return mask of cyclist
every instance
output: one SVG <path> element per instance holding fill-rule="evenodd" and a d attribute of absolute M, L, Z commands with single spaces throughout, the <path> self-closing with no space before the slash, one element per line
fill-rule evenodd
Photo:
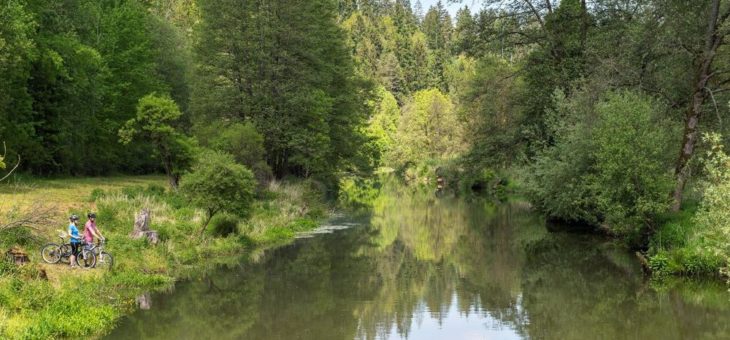
<path fill-rule="evenodd" d="M 80 219 L 77 215 L 73 214 L 69 218 L 70 223 L 68 227 L 68 233 L 70 237 L 70 242 L 72 250 L 72 254 L 70 257 L 70 264 L 71 268 L 76 268 L 75 261 L 77 255 L 78 255 L 81 243 L 82 238 L 79 234 L 79 231 L 76 225 Z"/>
<path fill-rule="evenodd" d="M 95 236 L 99 240 L 103 241 L 105 239 L 101 233 L 98 229 L 95 222 L 96 218 L 96 214 L 92 212 L 87 215 L 88 220 L 85 224 L 83 232 L 84 239 L 85 243 L 89 245 L 93 244 L 94 238 Z"/>

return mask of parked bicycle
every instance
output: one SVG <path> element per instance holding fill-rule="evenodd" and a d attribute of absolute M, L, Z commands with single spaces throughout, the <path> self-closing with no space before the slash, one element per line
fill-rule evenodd
<path fill-rule="evenodd" d="M 54 243 L 49 243 L 43 246 L 41 250 L 41 254 L 42 258 L 46 263 L 53 264 L 60 262 L 69 262 L 70 258 L 73 254 L 72 251 L 71 244 L 65 240 L 65 235 L 61 234 L 59 237 L 61 241 L 60 244 Z M 97 262 L 96 255 L 90 248 L 82 245 L 81 249 L 75 259 L 76 264 L 80 267 L 86 269 L 94 268 Z"/>
<path fill-rule="evenodd" d="M 95 267 L 97 267 L 108 270 L 112 269 L 113 263 L 113 259 L 112 255 L 105 251 L 106 239 L 100 241 L 96 244 L 89 245 L 88 250 L 95 254 L 96 260 Z"/>

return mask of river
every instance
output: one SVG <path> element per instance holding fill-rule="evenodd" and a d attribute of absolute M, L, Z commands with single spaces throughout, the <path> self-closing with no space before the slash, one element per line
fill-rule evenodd
<path fill-rule="evenodd" d="M 613 242 L 590 235 L 548 232 L 542 219 L 521 202 L 495 204 L 485 201 L 441 198 L 400 188 L 385 190 L 374 202 L 370 213 L 362 217 L 341 216 L 332 220 L 327 231 L 299 239 L 292 244 L 265 252 L 234 266 L 222 267 L 201 278 L 178 283 L 170 292 L 151 294 L 149 310 L 141 310 L 123 319 L 107 339 L 494 339 L 730 339 L 730 294 L 723 282 L 691 280 L 653 283 L 646 279 L 632 254 Z"/>

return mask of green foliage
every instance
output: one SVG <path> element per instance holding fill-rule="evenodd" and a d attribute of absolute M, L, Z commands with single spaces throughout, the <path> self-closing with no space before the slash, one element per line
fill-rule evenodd
<path fill-rule="evenodd" d="M 393 151 L 396 147 L 395 142 L 396 135 L 401 112 L 396 100 L 392 93 L 388 92 L 385 88 L 379 87 L 376 93 L 376 100 L 373 104 L 373 114 L 367 127 L 367 134 L 371 139 L 372 148 L 377 152 L 383 164 L 390 165 L 394 164 L 396 160 L 391 158 L 393 155 Z"/>
<path fill-rule="evenodd" d="M 699 184 L 702 189 L 702 198 L 698 203 L 691 200 L 684 200 L 683 209 L 668 215 L 649 241 L 649 253 L 650 263 L 665 261 L 666 265 L 653 269 L 657 276 L 680 275 L 698 275 L 715 276 L 727 270 L 729 253 L 727 247 L 729 236 L 726 232 L 727 226 L 725 195 L 727 190 L 727 177 L 728 158 L 724 152 L 719 134 L 705 134 L 703 138 L 705 144 L 709 147 L 702 162 L 706 179 Z"/>
<path fill-rule="evenodd" d="M 371 207 L 373 202 L 380 193 L 378 181 L 377 179 L 366 179 L 352 176 L 350 177 L 345 177 L 340 179 L 338 199 L 338 203 L 344 207 L 353 208 Z"/>
<path fill-rule="evenodd" d="M 211 139 L 211 146 L 216 149 L 231 154 L 238 163 L 250 167 L 264 159 L 265 153 L 264 144 L 264 138 L 251 123 L 236 123 L 213 132 L 217 135 Z"/>
<path fill-rule="evenodd" d="M 156 153 L 160 159 L 167 175 L 170 179 L 171 186 L 176 189 L 180 175 L 189 167 L 193 159 L 195 144 L 194 140 L 177 131 L 174 125 L 182 115 L 176 103 L 169 96 L 160 96 L 154 93 L 141 98 L 137 106 L 137 116 L 129 121 L 119 130 L 120 141 L 124 144 L 129 144 L 135 139 L 141 139 L 154 145 Z"/>
<path fill-rule="evenodd" d="M 234 234 L 238 234 L 238 228 L 239 218 L 236 216 L 225 214 L 218 214 L 211 219 L 210 224 L 212 225 L 212 229 L 213 235 L 225 237 Z"/>
<path fill-rule="evenodd" d="M 396 165 L 402 166 L 410 162 L 418 163 L 430 159 L 447 159 L 456 156 L 464 147 L 462 136 L 463 127 L 457 116 L 451 100 L 437 89 L 430 89 L 416 92 L 412 100 L 404 107 L 403 114 L 398 123 L 398 128 L 395 138 L 395 147 L 390 158 L 399 161 Z"/>
<path fill-rule="evenodd" d="M 520 160 L 520 155 L 524 153 L 524 143 L 519 126 L 524 122 L 519 101 L 519 95 L 524 85 L 521 78 L 510 78 L 518 69 L 506 60 L 495 56 L 485 56 L 477 60 L 463 56 L 454 62 L 450 70 L 450 86 L 457 95 L 458 110 L 461 117 L 466 120 L 465 139 L 471 141 L 471 148 L 464 157 L 467 168 L 478 170 L 484 168 L 505 168 Z"/>
<path fill-rule="evenodd" d="M 346 46 L 344 31 L 337 24 L 335 1 L 323 0 L 290 3 L 275 3 L 265 6 L 255 3 L 242 3 L 236 0 L 214 1 L 198 1 L 202 23 L 196 27 L 196 76 L 191 107 L 196 125 L 205 125 L 218 120 L 252 122 L 263 136 L 267 162 L 279 178 L 289 175 L 329 178 L 338 170 L 357 171 L 368 161 L 361 159 L 360 148 L 367 142 L 362 129 L 367 119 L 370 85 L 355 73 L 354 63 Z"/>
<path fill-rule="evenodd" d="M 596 182 L 601 189 L 598 199 L 599 208 L 605 216 L 606 220 L 616 231 L 623 232 L 640 226 L 651 227 L 653 218 L 667 210 L 667 193 L 671 190 L 672 182 L 667 170 L 671 163 L 671 151 L 667 147 L 673 139 L 667 131 L 656 126 L 664 126 L 663 122 L 655 120 L 657 110 L 651 100 L 631 92 L 608 94 L 605 100 L 599 103 L 596 109 L 600 119 L 592 134 L 597 148 L 595 152 L 597 173 Z"/>
<path fill-rule="evenodd" d="M 0 7 L 0 35 L 2 39 L 0 45 L 0 140 L 7 141 L 13 145 L 21 147 L 32 143 L 34 137 L 30 118 L 32 113 L 32 98 L 28 92 L 27 85 L 33 60 L 37 58 L 38 52 L 34 41 L 37 24 L 28 6 L 16 1 L 2 3 Z"/>
<path fill-rule="evenodd" d="M 589 15 L 581 5 L 579 0 L 561 1 L 558 7 L 551 13 L 545 16 L 544 29 L 546 36 L 545 41 L 532 51 L 526 59 L 525 72 L 525 90 L 522 96 L 525 107 L 526 128 L 529 128 L 531 151 L 539 151 L 544 143 L 549 143 L 553 137 L 547 129 L 544 116 L 552 107 L 551 96 L 555 90 L 560 90 L 570 94 L 572 82 L 584 75 L 586 67 L 586 41 L 591 24 Z"/>
<path fill-rule="evenodd" d="M 699 247 L 681 247 L 671 251 L 661 250 L 649 258 L 649 266 L 654 276 L 659 278 L 663 278 L 672 275 L 716 276 L 720 273 L 719 269 L 726 263 L 719 257 Z"/>
<path fill-rule="evenodd" d="M 612 232 L 620 234 L 631 234 L 653 228 L 652 220 L 668 208 L 668 193 L 671 186 L 671 178 L 667 171 L 672 154 L 668 149 L 671 130 L 656 128 L 664 123 L 655 119 L 656 111 L 652 100 L 632 92 L 617 92 L 608 94 L 594 107 L 575 110 L 571 103 L 557 96 L 558 106 L 553 126 L 556 136 L 555 146 L 547 149 L 539 155 L 533 167 L 534 174 L 530 184 L 530 193 L 539 208 L 552 218 L 597 225 L 605 222 Z"/>
<path fill-rule="evenodd" d="M 710 146 L 704 158 L 704 166 L 707 177 L 706 181 L 703 185 L 703 195 L 698 212 L 695 217 L 694 222 L 699 231 L 696 236 L 701 245 L 701 250 L 716 258 L 720 258 L 726 268 L 730 263 L 730 214 L 729 210 L 730 190 L 730 157 L 725 153 L 720 134 L 706 134 L 703 141 Z"/>
<path fill-rule="evenodd" d="M 117 143 L 117 132 L 120 126 L 132 116 L 138 99 L 145 94 L 155 91 L 166 92 L 168 79 L 162 79 L 156 69 L 157 57 L 171 54 L 152 45 L 153 26 L 150 13 L 137 1 L 105 2 L 83 0 L 67 2 L 28 1 L 9 1 L 0 8 L 0 36 L 4 37 L 0 49 L 0 138 L 14 146 L 10 159 L 22 156 L 21 169 L 36 174 L 79 174 L 94 175 L 117 171 L 149 171 L 154 169 L 148 146 L 142 143 L 126 146 Z"/>
<path fill-rule="evenodd" d="M 192 204 L 204 210 L 207 215 L 203 227 L 204 229 L 212 217 L 221 211 L 241 217 L 246 217 L 250 214 L 255 184 L 254 177 L 250 170 L 241 165 L 237 164 L 229 154 L 213 151 L 207 151 L 202 153 L 190 172 L 181 178 L 181 190 Z"/>
<path fill-rule="evenodd" d="M 249 121 L 243 123 L 236 123 L 226 126 L 219 124 L 212 124 L 207 127 L 202 127 L 201 133 L 208 146 L 214 149 L 231 154 L 238 163 L 244 165 L 252 170 L 259 184 L 263 185 L 269 182 L 274 177 L 271 169 L 265 161 L 266 150 L 264 144 L 264 138 Z"/>

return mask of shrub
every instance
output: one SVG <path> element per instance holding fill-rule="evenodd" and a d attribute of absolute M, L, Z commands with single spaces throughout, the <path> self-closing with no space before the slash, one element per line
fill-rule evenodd
<path fill-rule="evenodd" d="M 552 127 L 555 131 L 555 145 L 543 151 L 538 157 L 532 168 L 533 175 L 528 184 L 528 191 L 534 204 L 550 217 L 570 221 L 595 225 L 606 223 L 615 234 L 636 235 L 653 227 L 653 220 L 668 208 L 668 195 L 671 185 L 670 167 L 671 157 L 669 129 L 656 128 L 664 124 L 654 118 L 654 104 L 649 98 L 627 91 L 608 94 L 592 108 L 579 108 L 559 95 L 556 97 L 558 110 L 554 114 Z"/>
<path fill-rule="evenodd" d="M 235 163 L 231 155 L 216 151 L 207 151 L 202 153 L 200 157 L 190 173 L 184 175 L 181 181 L 181 190 L 192 204 L 206 211 L 206 217 L 200 232 L 202 234 L 213 216 L 220 212 L 225 212 L 245 218 L 250 212 L 255 184 L 253 174 L 242 165 Z"/>
<path fill-rule="evenodd" d="M 219 214 L 212 219 L 211 222 L 213 234 L 217 236 L 222 236 L 224 237 L 229 235 L 238 233 L 238 225 L 239 219 L 235 216 L 227 214 Z"/>
<path fill-rule="evenodd" d="M 669 274 L 670 270 L 669 269 L 669 262 L 670 262 L 668 254 L 666 252 L 662 251 L 653 256 L 649 260 L 649 266 L 652 272 L 655 277 L 663 277 Z"/>
<path fill-rule="evenodd" d="M 239 163 L 251 167 L 263 159 L 265 154 L 264 144 L 264 138 L 250 122 L 243 123 L 235 123 L 221 129 L 211 141 L 211 145 L 214 149 L 229 153 Z"/>
<path fill-rule="evenodd" d="M 669 203 L 668 193 L 673 185 L 670 173 L 671 152 L 666 146 L 673 145 L 666 130 L 661 128 L 663 122 L 656 122 L 654 118 L 655 108 L 651 100 L 638 94 L 627 91 L 610 94 L 598 104 L 597 111 L 600 118 L 593 133 L 594 140 L 596 144 L 596 181 L 600 191 L 598 197 L 599 208 L 614 231 L 628 232 L 643 225 L 651 228 L 653 218 L 667 210 Z"/>
<path fill-rule="evenodd" d="M 707 177 L 703 185 L 703 197 L 694 220 L 699 230 L 696 237 L 701 240 L 706 250 L 715 256 L 724 260 L 726 267 L 730 261 L 730 157 L 724 151 L 719 134 L 707 134 L 702 138 L 711 147 L 703 161 Z"/>
<path fill-rule="evenodd" d="M 249 168 L 254 174 L 256 179 L 261 186 L 267 183 L 273 178 L 272 170 L 264 160 L 265 154 L 264 139 L 251 122 L 246 122 L 242 123 L 235 123 L 225 127 L 216 126 L 218 130 L 215 136 L 210 138 L 210 146 L 214 149 L 231 154 L 236 162 Z"/>

